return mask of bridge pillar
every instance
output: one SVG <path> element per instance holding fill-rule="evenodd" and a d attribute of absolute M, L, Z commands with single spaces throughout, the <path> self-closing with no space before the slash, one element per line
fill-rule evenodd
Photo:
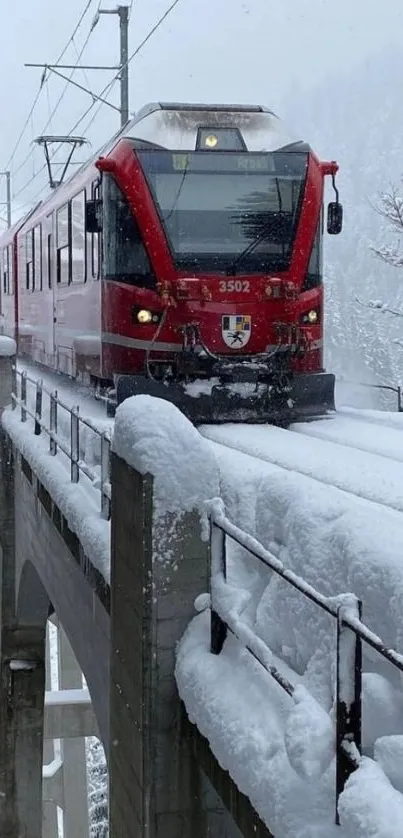
<path fill-rule="evenodd" d="M 57 806 L 54 800 L 47 796 L 46 791 L 47 784 L 45 780 L 44 784 L 43 805 L 43 817 L 42 838 L 54 838 L 58 835 Z M 50 625 L 48 621 L 47 626 L 46 649 L 45 690 L 52 690 L 51 667 L 51 642 Z M 44 740 L 43 763 L 46 767 L 50 766 L 55 758 L 54 740 Z"/>
<path fill-rule="evenodd" d="M 89 835 L 86 747 L 84 738 L 65 738 L 61 741 L 63 765 L 64 810 L 63 814 L 65 838 L 85 838 Z M 81 671 L 78 666 L 75 656 L 64 630 L 59 627 L 59 689 L 63 690 L 74 689 L 82 689 L 83 685 Z"/>
<path fill-rule="evenodd" d="M 11 444 L 0 423 L 0 606 L 1 620 L 0 643 L 0 793 L 0 835 L 13 836 L 12 828 L 17 822 L 14 777 L 14 760 L 8 728 L 8 704 L 9 670 L 4 661 L 7 651 L 7 633 L 14 626 L 16 609 L 15 596 L 15 527 L 14 504 L 14 462 Z M 0 340 L 0 419 L 3 409 L 11 402 L 12 382 L 12 364 L 16 357 L 2 356 Z"/>
<path fill-rule="evenodd" d="M 198 767 L 187 749 L 181 729 L 181 708 L 174 675 L 176 645 L 194 614 L 194 602 L 197 595 L 208 590 L 208 544 L 200 539 L 200 517 L 196 511 L 182 514 L 166 513 L 159 519 L 153 501 L 153 478 L 148 475 L 142 476 L 114 453 L 112 458 L 111 628 L 110 754 L 109 759 L 110 794 L 110 838 L 202 838 L 222 834 L 208 829 L 206 819 L 206 790 Z"/>
<path fill-rule="evenodd" d="M 0 835 L 4 838 L 42 838 L 42 783 L 43 727 L 45 676 L 45 633 L 48 602 L 36 573 L 31 578 L 35 578 L 31 601 L 32 612 L 19 615 L 16 588 L 14 485 L 14 462 L 11 444 L 0 423 L 0 686 Z M 15 356 L 15 342 L 2 336 L 0 342 L 0 420 L 3 409 L 11 402 Z M 39 605 L 35 598 L 40 590 Z"/>

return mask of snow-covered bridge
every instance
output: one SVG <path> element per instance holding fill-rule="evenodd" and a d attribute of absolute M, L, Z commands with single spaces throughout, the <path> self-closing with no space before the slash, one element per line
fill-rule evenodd
<path fill-rule="evenodd" d="M 60 399 L 48 399 L 45 389 L 38 386 L 33 403 L 26 396 L 26 380 L 17 384 L 12 371 L 13 357 L 0 357 L 1 461 L 0 490 L 0 537 L 2 564 L 2 617 L 0 721 L 0 771 L 3 796 L 0 802 L 0 833 L 37 838 L 42 835 L 41 800 L 43 740 L 45 632 L 48 615 L 54 611 L 70 642 L 87 683 L 110 771 L 110 835 L 123 838 L 142 833 L 151 822 L 154 836 L 203 836 L 206 828 L 213 834 L 239 835 L 221 802 L 200 772 L 186 737 L 192 730 L 183 713 L 175 685 L 175 648 L 193 615 L 195 598 L 209 587 L 208 542 L 201 539 L 199 514 L 185 474 L 180 501 L 187 494 L 184 513 L 178 504 L 170 509 L 169 456 L 167 452 L 164 510 L 152 477 L 135 469 L 129 453 L 136 448 L 139 429 L 123 423 L 116 439 L 124 448 L 110 452 L 108 431 L 80 419 Z M 221 791 L 261 838 L 270 835 L 248 802 L 209 755 Z M 19 392 L 16 408 L 3 410 L 10 403 L 12 387 Z M 201 736 L 197 741 L 205 762 L 208 751 Z M 200 436 L 200 464 L 206 444 Z M 200 480 L 200 494 L 208 489 Z M 88 449 L 96 449 L 92 459 Z"/>
<path fill-rule="evenodd" d="M 78 412 L 52 398 L 47 407 L 44 390 L 36 385 L 34 401 L 27 399 L 24 377 L 15 409 L 3 412 L 0 540 L 3 553 L 2 716 L 0 760 L 14 760 L 19 785 L 36 769 L 36 797 L 40 781 L 43 696 L 43 633 L 49 608 L 54 608 L 69 637 L 87 681 L 109 761 L 111 836 L 124 838 L 150 825 L 150 836 L 226 836 L 253 835 L 298 838 L 315 835 L 364 838 L 375 825 L 377 838 L 397 837 L 403 817 L 402 738 L 401 657 L 388 650 L 401 647 L 403 572 L 399 558 L 403 534 L 399 492 L 400 454 L 395 457 L 388 482 L 385 458 L 393 459 L 392 437 L 364 437 L 359 421 L 342 416 L 330 428 L 325 449 L 326 428 L 297 429 L 305 443 L 293 473 L 290 444 L 297 456 L 297 437 L 269 428 L 271 448 L 263 429 L 229 428 L 196 430 L 171 406 L 140 397 L 118 409 L 109 471 L 109 422 L 79 422 Z M 36 838 L 32 824 L 33 791 L 18 800 L 21 811 L 9 813 L 3 803 L 0 816 L 30 819 L 26 835 Z M 0 408 L 11 400 L 11 361 L 4 359 Z M 340 595 L 353 590 L 363 602 L 365 619 L 385 644 L 360 622 L 358 600 Z M 210 571 L 208 510 L 214 523 L 213 575 Z M 342 447 L 345 434 L 355 439 L 355 455 Z M 334 453 L 328 469 L 324 468 L 323 451 Z M 10 681 L 9 660 L 17 661 Z M 40 666 L 19 667 L 18 662 L 33 662 Z M 400 439 L 401 429 L 396 419 L 395 436 Z M 335 824 L 336 788 L 339 825 Z M 206 775 L 226 805 L 221 804 Z M 364 715 L 361 731 L 361 691 Z"/>

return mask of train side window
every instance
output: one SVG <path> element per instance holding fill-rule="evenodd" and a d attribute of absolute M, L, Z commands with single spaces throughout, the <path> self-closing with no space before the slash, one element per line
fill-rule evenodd
<path fill-rule="evenodd" d="M 57 210 L 56 221 L 56 232 L 57 242 L 56 246 L 57 252 L 57 264 L 56 269 L 57 279 L 57 283 L 64 285 L 69 284 L 71 275 L 71 241 L 70 218 L 69 205 L 67 204 Z"/>
<path fill-rule="evenodd" d="M 95 280 L 99 279 L 100 257 L 100 250 L 101 238 L 98 232 L 91 233 L 87 232 L 87 246 L 90 252 L 90 268 L 92 276 Z M 91 198 L 94 200 L 100 198 L 100 185 L 99 181 L 94 181 L 91 186 Z"/>
<path fill-rule="evenodd" d="M 157 284 L 136 220 L 126 199 L 113 177 L 109 175 L 104 175 L 103 184 L 103 258 L 104 268 L 103 272 L 106 278 L 115 279 L 122 282 L 143 287 L 152 288 Z"/>
<path fill-rule="evenodd" d="M 2 279 L 2 290 L 4 296 L 7 292 L 8 273 L 7 268 L 8 250 L 5 246 L 2 250 L 0 254 L 1 275 Z"/>
<path fill-rule="evenodd" d="M 25 240 L 25 252 L 26 274 L 26 290 L 34 290 L 34 274 L 33 251 L 33 230 L 26 233 Z"/>
<path fill-rule="evenodd" d="M 52 234 L 48 233 L 47 237 L 46 258 L 46 271 L 48 283 L 48 288 L 51 289 L 52 287 Z"/>
<path fill-rule="evenodd" d="M 53 231 L 53 212 L 46 216 L 46 221 L 42 230 L 42 264 L 43 286 L 45 288 L 52 289 L 52 274 L 53 260 L 52 253 Z"/>
<path fill-rule="evenodd" d="M 34 257 L 33 290 L 42 290 L 42 224 L 35 226 L 33 233 Z"/>
<path fill-rule="evenodd" d="M 85 225 L 85 191 L 82 191 L 71 200 L 71 243 L 72 283 L 82 283 L 86 281 L 86 248 Z"/>
<path fill-rule="evenodd" d="M 14 294 L 14 261 L 13 246 L 11 243 L 8 247 L 8 271 L 7 288 L 7 292 L 10 296 Z"/>

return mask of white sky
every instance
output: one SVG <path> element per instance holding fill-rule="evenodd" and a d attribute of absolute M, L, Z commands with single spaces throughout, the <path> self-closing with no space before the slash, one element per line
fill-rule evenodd
<path fill-rule="evenodd" d="M 403 0 L 179 0 L 178 5 L 130 66 L 130 107 L 135 110 L 148 101 L 160 99 L 190 101 L 254 101 L 268 105 L 281 113 L 282 100 L 292 91 L 300 91 L 324 81 L 328 74 L 340 71 L 342 85 L 357 63 L 379 50 L 399 42 L 403 28 Z M 24 68 L 24 62 L 53 62 L 69 39 L 87 0 L 20 0 L 0 12 L 0 104 L 2 116 L 0 138 L 0 170 L 6 167 L 39 86 L 41 69 Z M 19 205 L 31 200 L 45 183 L 42 174 L 28 183 L 43 163 L 42 151 L 38 149 L 18 171 L 28 154 L 32 139 L 42 132 L 65 83 L 53 76 L 43 88 L 32 118 L 12 161 L 13 189 Z M 83 63 L 117 63 L 119 37 L 117 16 L 102 16 L 90 39 L 82 59 Z M 173 0 L 134 0 L 130 24 L 130 52 L 134 49 Z M 92 101 L 87 95 L 70 86 L 46 133 L 67 133 Z M 118 114 L 105 106 L 87 129 L 96 108 L 92 110 L 76 131 L 90 138 L 94 151 L 118 126 Z M 114 73 L 78 71 L 74 77 L 81 85 L 89 83 L 94 91 L 100 91 Z M 87 36 L 99 0 L 94 0 L 74 41 L 79 51 Z M 77 58 L 75 44 L 71 44 L 62 62 L 74 64 Z M 101 7 L 114 8 L 117 0 L 101 0 Z M 117 104 L 117 85 L 111 99 Z"/>

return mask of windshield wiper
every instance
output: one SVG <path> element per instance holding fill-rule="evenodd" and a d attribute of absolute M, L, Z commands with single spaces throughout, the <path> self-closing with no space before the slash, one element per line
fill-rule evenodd
<path fill-rule="evenodd" d="M 257 246 L 264 240 L 269 233 L 272 225 L 271 221 L 254 240 L 239 254 L 229 267 L 226 272 L 227 275 L 236 275 L 237 268 L 250 253 L 254 251 Z"/>

